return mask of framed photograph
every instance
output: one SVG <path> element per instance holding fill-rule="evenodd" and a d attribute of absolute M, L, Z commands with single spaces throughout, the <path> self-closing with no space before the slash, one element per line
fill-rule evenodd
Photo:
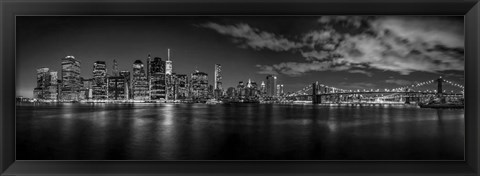
<path fill-rule="evenodd" d="M 463 1 L 343 1 L 261 1 L 201 2 L 187 0 L 178 2 L 156 1 L 123 1 L 101 2 L 71 1 L 2 1 L 1 100 L 1 175 L 116 175 L 120 174 L 145 175 L 209 175 L 213 174 L 330 175 L 479 175 L 478 106 L 480 6 L 477 0 Z"/>

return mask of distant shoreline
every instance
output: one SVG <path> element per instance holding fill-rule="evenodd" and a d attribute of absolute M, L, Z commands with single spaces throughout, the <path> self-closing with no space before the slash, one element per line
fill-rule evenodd
<path fill-rule="evenodd" d="M 214 103 L 208 102 L 196 102 L 192 101 L 186 102 L 162 101 L 142 101 L 144 102 L 136 101 L 137 102 L 129 101 L 120 101 L 116 102 L 108 101 L 99 101 L 95 102 L 91 101 L 84 101 L 82 102 L 19 102 L 15 103 L 18 105 L 41 104 L 71 104 L 263 104 L 296 105 L 315 105 L 310 101 L 288 102 L 212 102 Z M 328 103 L 314 104 L 320 106 L 419 106 L 415 103 L 413 104 L 397 103 L 389 103 L 367 102 L 353 102 L 349 103 Z"/>

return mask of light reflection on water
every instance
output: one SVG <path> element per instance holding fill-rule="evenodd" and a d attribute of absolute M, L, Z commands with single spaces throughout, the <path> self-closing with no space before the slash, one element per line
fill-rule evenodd
<path fill-rule="evenodd" d="M 358 160 L 366 159 L 385 160 L 463 160 L 464 136 L 464 110 L 446 110 L 424 109 L 406 106 L 344 107 L 330 107 L 310 105 L 266 105 L 250 104 L 228 105 L 184 104 L 73 104 L 75 105 L 17 106 L 17 160 L 46 159 L 69 160 L 77 159 L 142 160 L 235 160 L 239 159 L 268 160 L 282 159 L 337 160 L 349 159 Z"/>

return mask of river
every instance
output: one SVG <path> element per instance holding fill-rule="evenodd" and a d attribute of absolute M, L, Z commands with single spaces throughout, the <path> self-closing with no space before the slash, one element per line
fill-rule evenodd
<path fill-rule="evenodd" d="M 256 104 L 237 104 L 233 105 L 223 104 L 210 105 L 206 104 L 68 104 L 38 105 L 17 105 L 16 130 L 17 160 L 24 160 L 464 160 L 464 110 L 443 109 L 423 109 L 412 106 L 394 106 L 390 105 L 370 106 L 335 106 Z"/>

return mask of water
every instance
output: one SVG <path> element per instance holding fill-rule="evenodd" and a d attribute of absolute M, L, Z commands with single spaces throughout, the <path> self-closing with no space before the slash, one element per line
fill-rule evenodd
<path fill-rule="evenodd" d="M 181 104 L 61 104 L 57 105 L 25 105 L 17 106 L 17 160 L 24 160 L 464 160 L 464 110 L 448 110 L 422 109 L 410 106 L 332 107 L 313 105 L 292 105 L 248 104 L 231 105 Z"/>

